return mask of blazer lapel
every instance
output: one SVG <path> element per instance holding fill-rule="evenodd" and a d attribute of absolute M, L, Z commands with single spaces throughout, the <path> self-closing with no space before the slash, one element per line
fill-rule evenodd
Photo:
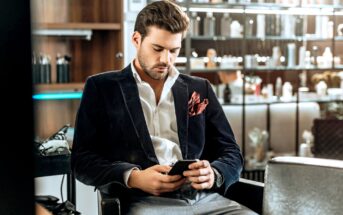
<path fill-rule="evenodd" d="M 143 149 L 149 160 L 154 161 L 152 162 L 158 163 L 158 162 L 152 143 L 149 132 L 147 127 L 139 97 L 138 88 L 131 71 L 131 67 L 130 65 L 123 70 L 125 79 L 119 82 L 124 99 L 125 105 L 128 111 L 130 118 L 129 120 L 133 123 L 135 128 L 135 132 L 141 144 Z"/>
<path fill-rule="evenodd" d="M 177 122 L 178 131 L 178 135 L 183 158 L 186 159 L 188 158 L 188 94 L 189 96 L 188 90 L 188 86 L 184 83 L 180 77 L 176 80 L 176 81 L 172 88 L 174 99 L 175 110 Z"/>

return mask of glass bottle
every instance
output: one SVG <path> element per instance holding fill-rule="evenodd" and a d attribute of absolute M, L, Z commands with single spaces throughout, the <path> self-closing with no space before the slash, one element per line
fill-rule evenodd
<path fill-rule="evenodd" d="M 223 94 L 224 103 L 230 103 L 231 101 L 231 90 L 229 86 L 229 84 L 226 84 L 224 89 Z"/>
<path fill-rule="evenodd" d="M 193 12 L 190 20 L 190 32 L 189 32 L 191 36 L 198 36 L 200 35 L 199 31 L 200 33 L 200 23 L 201 19 L 197 14 L 196 12 Z"/>
<path fill-rule="evenodd" d="M 212 12 L 208 12 L 204 20 L 204 35 L 207 36 L 215 36 L 215 17 L 214 17 Z"/>
<path fill-rule="evenodd" d="M 230 36 L 230 31 L 231 19 L 227 13 L 225 13 L 221 19 L 221 27 L 220 25 L 221 36 Z"/>
<path fill-rule="evenodd" d="M 47 55 L 41 55 L 40 58 L 40 83 L 44 83 L 49 84 L 51 83 L 51 61 L 49 56 Z"/>

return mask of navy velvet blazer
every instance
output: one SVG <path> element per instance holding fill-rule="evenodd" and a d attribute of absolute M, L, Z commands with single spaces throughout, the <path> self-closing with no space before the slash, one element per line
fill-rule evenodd
<path fill-rule="evenodd" d="M 97 187 L 112 184 L 124 185 L 123 176 L 124 172 L 134 167 L 144 169 L 158 163 L 145 120 L 139 97 L 138 89 L 129 64 L 123 71 L 113 71 L 95 75 L 87 79 L 76 120 L 74 140 L 71 160 L 74 173 L 77 179 L 86 184 Z M 230 185 L 238 180 L 242 168 L 243 160 L 232 130 L 216 97 L 208 81 L 203 79 L 180 74 L 172 89 L 175 105 L 179 140 L 182 153 L 184 159 L 205 159 L 210 161 L 212 166 L 221 172 L 225 180 L 220 192 L 225 192 Z M 188 116 L 188 101 L 194 91 L 199 92 L 201 101 L 206 97 L 209 103 L 206 108 L 200 115 Z"/>

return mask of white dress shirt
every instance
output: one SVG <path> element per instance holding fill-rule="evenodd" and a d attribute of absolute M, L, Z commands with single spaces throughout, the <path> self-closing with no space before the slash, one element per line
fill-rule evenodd
<path fill-rule="evenodd" d="M 148 130 L 151 138 L 154 150 L 160 165 L 170 165 L 178 160 L 182 159 L 182 155 L 179 143 L 177 124 L 174 102 L 174 98 L 171 89 L 179 75 L 179 73 L 175 67 L 172 67 L 164 84 L 159 102 L 157 105 L 154 91 L 150 85 L 142 80 L 136 70 L 132 60 L 131 65 L 131 69 L 138 87 L 140 100 Z M 124 175 L 124 180 L 127 186 L 128 178 L 132 170 L 128 170 Z"/>

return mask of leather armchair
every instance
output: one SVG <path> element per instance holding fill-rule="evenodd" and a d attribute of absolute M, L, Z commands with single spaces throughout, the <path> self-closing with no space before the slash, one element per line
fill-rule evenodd
<path fill-rule="evenodd" d="M 269 215 L 278 215 L 283 214 L 302 215 L 306 214 L 317 215 L 327 214 L 334 215 L 342 214 L 343 208 L 342 200 L 343 196 L 343 188 L 342 184 L 343 172 L 343 161 L 315 158 L 291 157 L 276 157 L 268 162 L 265 175 L 265 184 L 243 179 L 232 185 L 227 193 L 227 197 L 240 203 L 260 214 Z M 98 191 L 99 197 L 99 215 L 113 215 L 120 214 L 123 209 L 122 205 L 118 196 L 109 195 L 104 192 Z"/>
<path fill-rule="evenodd" d="M 238 182 L 232 185 L 227 193 L 227 197 L 240 203 L 260 214 L 262 210 L 263 188 L 263 183 L 253 181 L 241 178 Z M 113 187 L 110 191 L 108 187 L 103 189 L 98 190 L 98 203 L 99 215 L 121 215 L 125 209 L 125 205 L 123 205 L 124 202 L 122 197 L 123 195 L 122 191 L 117 192 L 113 192 Z"/>
<path fill-rule="evenodd" d="M 263 202 L 263 214 L 268 215 L 290 214 L 297 215 L 302 215 L 306 214 L 317 215 L 327 214 L 334 215 L 342 214 L 343 210 L 343 206 L 342 202 L 343 196 L 343 187 L 342 183 L 343 175 L 343 161 L 337 160 L 322 159 L 316 158 L 292 157 L 277 157 L 268 162 L 266 173 Z"/>

